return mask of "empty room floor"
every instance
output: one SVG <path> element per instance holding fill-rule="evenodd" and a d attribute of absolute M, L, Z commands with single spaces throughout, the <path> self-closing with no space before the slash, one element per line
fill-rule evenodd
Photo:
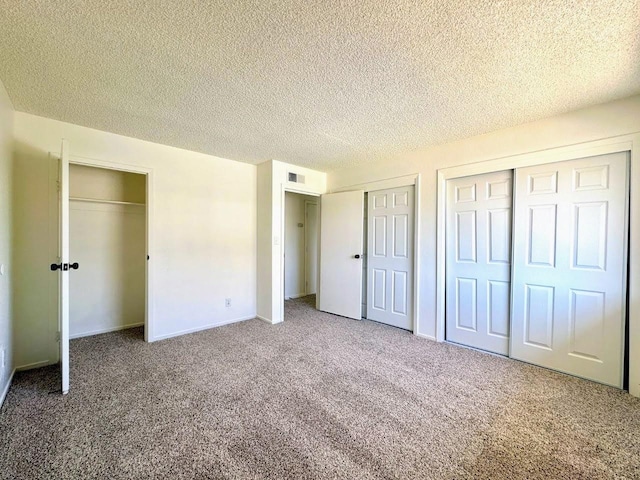
<path fill-rule="evenodd" d="M 56 366 L 17 374 L 0 415 L 0 479 L 119 478 L 541 478 L 640 478 L 640 401 L 621 391 L 500 357 L 418 338 L 407 332 L 372 322 L 351 320 L 315 311 L 312 296 L 286 302 L 286 322 L 276 326 L 253 320 L 150 344 L 143 343 L 140 328 L 75 340 L 71 344 L 71 391 L 66 397 L 53 392 L 59 385 Z"/>

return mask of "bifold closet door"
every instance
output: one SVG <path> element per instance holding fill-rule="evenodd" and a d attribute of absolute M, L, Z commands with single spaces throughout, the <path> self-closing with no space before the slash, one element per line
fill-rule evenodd
<path fill-rule="evenodd" d="M 515 175 L 515 199 L 513 268 L 511 354 L 514 358 L 617 387 L 622 387 L 626 279 L 627 153 L 617 153 L 569 161 L 517 169 Z"/>
<path fill-rule="evenodd" d="M 510 305 L 511 223 L 512 209 L 512 171 L 505 171 L 454 179 L 447 182 L 446 267 L 446 339 L 450 341 L 505 355 L 509 354 Z"/>

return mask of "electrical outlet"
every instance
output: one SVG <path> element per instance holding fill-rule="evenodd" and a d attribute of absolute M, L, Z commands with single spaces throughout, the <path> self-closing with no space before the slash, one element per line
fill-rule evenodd
<path fill-rule="evenodd" d="M 231 307 L 231 300 L 230 298 L 226 298 L 225 301 L 225 307 Z"/>

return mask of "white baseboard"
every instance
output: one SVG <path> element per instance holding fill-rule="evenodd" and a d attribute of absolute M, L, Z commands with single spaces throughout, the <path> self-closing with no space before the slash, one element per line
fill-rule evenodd
<path fill-rule="evenodd" d="M 7 394 L 10 388 L 16 369 L 13 369 L 1 393 L 0 394 L 0 406 L 1 408 L 3 404 Z"/>
<path fill-rule="evenodd" d="M 286 299 L 295 299 L 303 297 L 309 295 L 306 293 L 299 293 L 297 294 L 286 296 Z"/>
<path fill-rule="evenodd" d="M 167 339 L 179 336 L 197 332 L 210 329 L 243 321 L 254 319 L 256 318 L 256 315 L 250 315 L 252 316 L 243 317 L 214 323 L 199 327 L 184 330 L 168 334 L 156 336 L 152 339 L 149 340 L 149 342 L 153 342 Z"/>
<path fill-rule="evenodd" d="M 255 319 L 256 318 L 270 324 L 272 324 L 272 322 L 271 320 L 266 318 L 259 315 L 256 315 Z"/>
<path fill-rule="evenodd" d="M 106 328 L 90 331 L 88 332 L 78 333 L 70 335 L 70 339 L 74 339 L 106 333 L 142 326 L 144 326 L 144 322 L 138 323 Z"/>
<path fill-rule="evenodd" d="M 48 366 L 52 364 L 49 360 L 43 360 L 45 361 L 41 361 L 15 367 L 15 371 L 22 371 L 34 369 L 43 367 Z"/>
<path fill-rule="evenodd" d="M 420 333 L 414 332 L 414 335 L 418 337 L 423 338 L 434 341 L 437 341 L 436 337 L 432 336 L 433 335 L 428 335 Z"/>

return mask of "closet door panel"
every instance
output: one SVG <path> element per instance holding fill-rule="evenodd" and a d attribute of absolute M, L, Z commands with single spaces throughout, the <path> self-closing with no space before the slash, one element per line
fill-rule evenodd
<path fill-rule="evenodd" d="M 626 266 L 627 178 L 628 161 L 626 152 L 518 169 L 515 175 L 515 214 L 513 252 L 511 357 L 618 387 L 622 386 L 623 337 L 625 313 Z"/>
<path fill-rule="evenodd" d="M 512 172 L 507 171 L 450 180 L 447 184 L 446 269 L 446 340 L 505 355 L 508 355 L 510 323 L 510 295 Z"/>
<path fill-rule="evenodd" d="M 367 229 L 371 233 L 368 239 L 367 255 L 367 291 L 372 292 L 373 297 L 367 299 L 367 318 L 410 331 L 414 328 L 413 309 L 413 259 L 414 215 L 414 186 L 404 186 L 395 188 L 369 192 L 368 196 Z M 471 247 L 465 246 L 461 255 L 466 256 L 473 255 Z M 461 228 L 468 228 L 468 223 L 463 223 Z"/>

